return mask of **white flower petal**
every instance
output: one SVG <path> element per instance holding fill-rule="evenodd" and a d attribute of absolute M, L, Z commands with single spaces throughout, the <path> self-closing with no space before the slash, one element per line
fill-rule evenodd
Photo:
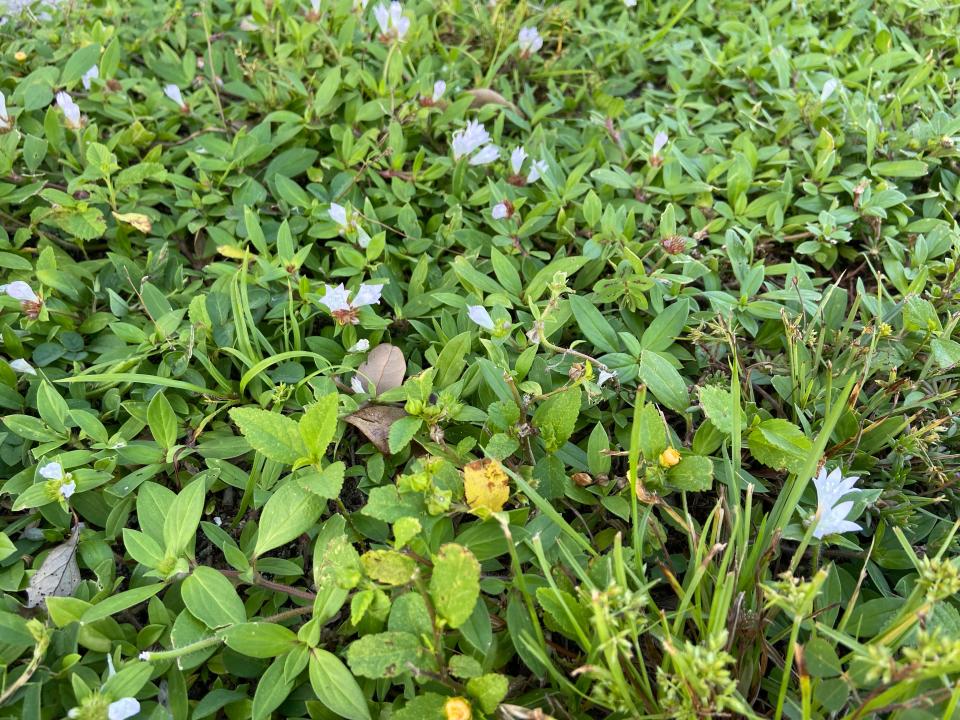
<path fill-rule="evenodd" d="M 166 84 L 163 89 L 164 94 L 171 100 L 183 108 L 185 105 L 180 89 L 174 84 Z"/>
<path fill-rule="evenodd" d="M 469 165 L 474 166 L 488 164 L 499 159 L 500 151 L 498 147 L 492 144 L 486 146 L 470 158 Z"/>
<path fill-rule="evenodd" d="M 822 89 L 820 98 L 821 102 L 826 102 L 839 86 L 839 81 L 835 78 L 829 78 L 824 84 Z"/>
<path fill-rule="evenodd" d="M 536 27 L 522 27 L 518 35 L 518 43 L 521 53 L 525 55 L 529 55 L 537 52 L 543 46 L 543 41 Z"/>
<path fill-rule="evenodd" d="M 82 85 L 88 91 L 91 87 L 92 80 L 99 77 L 99 70 L 97 65 L 93 65 L 89 70 L 85 72 L 81 78 Z"/>
<path fill-rule="evenodd" d="M 434 85 L 433 90 L 432 101 L 435 103 L 439 101 L 445 93 L 446 89 L 446 85 L 445 81 L 441 80 L 437 80 Z"/>
<path fill-rule="evenodd" d="M 654 155 L 658 155 L 663 148 L 665 147 L 669 139 L 668 133 L 661 131 L 655 135 L 652 147 L 652 151 Z"/>
<path fill-rule="evenodd" d="M 127 697 L 108 704 L 108 720 L 126 720 L 136 715 L 140 712 L 140 704 L 135 698 Z"/>
<path fill-rule="evenodd" d="M 331 203 L 328 212 L 329 217 L 341 228 L 341 231 L 346 230 L 348 226 L 347 212 L 345 207 L 336 203 Z"/>
<path fill-rule="evenodd" d="M 325 285 L 325 295 L 318 301 L 324 305 L 332 312 L 350 309 L 350 305 L 348 301 L 349 293 L 342 283 L 336 287 Z"/>
<path fill-rule="evenodd" d="M 519 175 L 525 160 L 528 156 L 523 146 L 519 146 L 512 151 L 511 156 L 511 167 L 514 174 Z"/>
<path fill-rule="evenodd" d="M 368 351 L 370 347 L 370 343 L 368 339 L 360 339 L 348 349 L 348 352 L 355 353 Z"/>
<path fill-rule="evenodd" d="M 378 303 L 380 301 L 383 284 L 362 284 L 358 290 L 351 304 L 352 306 L 357 308 Z"/>
<path fill-rule="evenodd" d="M 39 468 L 38 473 L 40 476 L 50 480 L 62 480 L 64 477 L 64 471 L 62 465 L 58 462 L 51 462 Z"/>
<path fill-rule="evenodd" d="M 81 127 L 81 119 L 80 110 L 69 94 L 64 91 L 61 91 L 56 94 L 56 101 L 58 106 L 64 114 L 67 127 L 71 129 L 75 129 Z"/>
<path fill-rule="evenodd" d="M 612 371 L 600 370 L 598 378 L 597 385 L 601 387 L 608 381 L 612 379 L 617 377 L 617 371 Z"/>
<path fill-rule="evenodd" d="M 9 362 L 9 366 L 15 371 L 25 374 L 33 375 L 37 374 L 36 370 L 24 359 L 14 359 Z"/>
<path fill-rule="evenodd" d="M 39 298 L 28 284 L 22 281 L 14 281 L 14 282 L 0 286 L 0 292 L 4 293 L 13 298 L 22 302 L 38 302 Z"/>
<path fill-rule="evenodd" d="M 467 307 L 468 316 L 474 323 L 487 330 L 493 330 L 495 326 L 493 321 L 487 310 L 483 306 L 475 305 Z"/>
<path fill-rule="evenodd" d="M 351 389 L 356 393 L 360 394 L 365 392 L 365 388 L 362 381 L 358 375 L 354 375 L 354 376 L 351 380 Z"/>
<path fill-rule="evenodd" d="M 547 171 L 548 166 L 545 160 L 535 160 L 531 166 L 531 170 L 527 178 L 527 184 L 531 184 L 535 182 Z"/>
<path fill-rule="evenodd" d="M 0 121 L 3 121 L 5 124 L 9 122 L 9 117 L 6 104 L 5 95 L 0 91 Z"/>
<path fill-rule="evenodd" d="M 492 208 L 491 215 L 494 220 L 499 220 L 507 218 L 508 214 L 508 209 L 505 203 L 501 202 L 496 205 Z"/>
<path fill-rule="evenodd" d="M 74 493 L 76 489 L 76 484 L 74 481 L 70 481 L 70 482 L 62 484 L 59 490 L 60 493 L 65 500 L 70 498 Z"/>
<path fill-rule="evenodd" d="M 386 7 L 382 4 L 379 4 L 374 7 L 373 13 L 380 30 L 382 34 L 387 34 L 389 27 L 389 13 Z"/>

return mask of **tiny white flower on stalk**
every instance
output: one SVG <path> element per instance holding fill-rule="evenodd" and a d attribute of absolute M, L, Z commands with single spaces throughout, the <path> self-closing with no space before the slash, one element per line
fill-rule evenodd
<path fill-rule="evenodd" d="M 351 381 L 351 388 L 355 393 L 360 394 L 366 392 L 362 381 L 358 375 L 354 375 Z"/>
<path fill-rule="evenodd" d="M 617 377 L 617 372 L 615 371 L 600 370 L 597 383 L 598 386 L 601 387 L 608 381 Z"/>
<path fill-rule="evenodd" d="M 511 154 L 511 167 L 514 174 L 519 176 L 524 162 L 528 156 L 523 146 L 519 146 L 513 150 Z"/>
<path fill-rule="evenodd" d="M 491 163 L 499 159 L 500 151 L 498 147 L 492 144 L 486 146 L 472 156 L 468 162 L 472 166 L 477 166 Z"/>
<path fill-rule="evenodd" d="M 471 320 L 479 326 L 487 330 L 493 330 L 495 326 L 493 321 L 487 310 L 483 306 L 477 305 L 472 306 L 468 306 L 467 310 L 469 319 Z"/>
<path fill-rule="evenodd" d="M 518 37 L 518 43 L 520 51 L 522 57 L 526 58 L 539 51 L 543 45 L 543 41 L 536 27 L 531 26 L 521 28 Z"/>
<path fill-rule="evenodd" d="M 80 110 L 69 94 L 64 91 L 61 91 L 56 94 L 56 101 L 59 108 L 63 112 L 67 128 L 72 129 L 79 129 L 82 125 Z"/>
<path fill-rule="evenodd" d="M 453 149 L 454 160 L 458 160 L 462 157 L 470 154 L 482 146 L 490 142 L 490 137 L 483 125 L 478 121 L 468 121 L 466 128 L 454 132 L 452 138 L 451 144 Z"/>
<path fill-rule="evenodd" d="M 360 339 L 348 349 L 348 352 L 353 353 L 364 352 L 368 351 L 370 347 L 370 343 L 368 339 Z"/>
<path fill-rule="evenodd" d="M 825 468 L 821 468 L 820 472 L 812 479 L 816 488 L 818 505 L 816 516 L 816 525 L 813 532 L 813 536 L 820 539 L 828 535 L 861 530 L 862 526 L 846 519 L 854 504 L 852 500 L 840 502 L 845 495 L 861 492 L 855 486 L 858 476 L 844 478 L 840 469 L 836 468 L 828 474 Z"/>
<path fill-rule="evenodd" d="M 390 41 L 402 41 L 410 28 L 410 19 L 404 16 L 401 4 L 395 0 L 390 3 L 389 9 L 382 4 L 378 4 L 374 9 L 374 15 L 380 29 L 383 38 Z"/>
<path fill-rule="evenodd" d="M 358 309 L 364 306 L 377 304 L 380 300 L 383 284 L 368 285 L 363 283 L 355 294 L 353 300 L 348 299 L 350 294 L 345 288 L 342 283 L 337 288 L 326 284 L 324 296 L 318 301 L 327 308 L 340 325 L 353 324 L 359 324 Z"/>
<path fill-rule="evenodd" d="M 181 91 L 177 85 L 173 84 L 168 84 L 164 86 L 163 91 L 166 97 L 177 104 L 184 113 L 190 109 L 184 100 Z"/>
<path fill-rule="evenodd" d="M 7 364 L 15 371 L 24 374 L 33 375 L 37 374 L 36 370 L 24 359 L 14 359 Z"/>
<path fill-rule="evenodd" d="M 496 220 L 506 219 L 509 215 L 507 204 L 504 201 L 495 205 L 492 210 L 491 213 L 493 219 Z"/>
<path fill-rule="evenodd" d="M 655 137 L 652 146 L 652 151 L 654 155 L 658 155 L 660 152 L 666 145 L 669 139 L 668 133 L 660 130 Z"/>
<path fill-rule="evenodd" d="M 4 293 L 9 296 L 21 302 L 39 303 L 39 298 L 29 285 L 25 282 L 21 281 L 14 281 L 14 282 L 0 286 L 0 293 Z"/>
<path fill-rule="evenodd" d="M 435 103 L 439 102 L 446 90 L 446 85 L 445 81 L 441 80 L 437 80 L 434 84 L 432 98 L 432 102 Z"/>
<path fill-rule="evenodd" d="M 81 78 L 82 84 L 86 91 L 91 89 L 92 80 L 99 78 L 99 70 L 97 65 L 93 65 L 89 70 L 85 72 Z"/>
<path fill-rule="evenodd" d="M 534 160 L 531 165 L 531 170 L 527 177 L 526 184 L 531 184 L 537 181 L 547 171 L 548 166 L 545 160 Z"/>
<path fill-rule="evenodd" d="M 5 97 L 2 91 L 0 91 L 0 132 L 5 132 L 11 129 L 13 125 L 13 121 L 8 114 Z"/>

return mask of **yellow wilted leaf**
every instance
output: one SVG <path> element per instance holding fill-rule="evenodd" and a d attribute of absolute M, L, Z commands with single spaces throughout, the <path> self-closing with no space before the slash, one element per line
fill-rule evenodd
<path fill-rule="evenodd" d="M 224 244 L 217 247 L 218 253 L 226 257 L 233 259 L 242 260 L 253 255 L 245 249 L 237 246 Z"/>
<path fill-rule="evenodd" d="M 489 511 L 496 512 L 501 510 L 509 497 L 510 491 L 508 478 L 503 468 L 497 460 L 485 459 L 472 462 L 464 466 L 464 487 L 466 500 L 469 506 L 473 510 L 484 508 Z"/>
<path fill-rule="evenodd" d="M 119 221 L 133 227 L 137 230 L 145 234 L 149 234 L 152 230 L 152 223 L 148 216 L 140 213 L 122 213 L 112 212 L 113 216 Z"/>

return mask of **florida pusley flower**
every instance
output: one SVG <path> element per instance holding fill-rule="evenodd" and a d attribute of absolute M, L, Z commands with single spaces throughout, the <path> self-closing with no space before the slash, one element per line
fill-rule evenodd
<path fill-rule="evenodd" d="M 25 281 L 15 281 L 11 283 L 0 285 L 0 292 L 20 301 L 22 310 L 30 319 L 36 319 L 39 315 L 43 305 L 43 301 Z"/>
<path fill-rule="evenodd" d="M 382 4 L 375 6 L 373 12 L 381 33 L 381 40 L 387 42 L 402 41 L 409 30 L 411 22 L 409 18 L 403 15 L 403 10 L 400 3 L 394 0 L 388 8 Z"/>
<path fill-rule="evenodd" d="M 167 98 L 176 103 L 180 108 L 181 112 L 189 112 L 189 107 L 186 103 L 178 86 L 172 83 L 164 86 L 163 91 Z"/>
<path fill-rule="evenodd" d="M 51 483 L 50 487 L 65 501 L 69 499 L 74 493 L 76 489 L 76 483 L 70 473 L 66 473 L 61 463 L 57 462 L 49 462 L 38 469 L 38 474 L 42 477 L 46 479 Z"/>
<path fill-rule="evenodd" d="M 319 301 L 322 305 L 326 306 L 339 325 L 359 324 L 358 312 L 361 307 L 379 303 L 383 284 L 361 284 L 351 300 L 349 292 L 342 283 L 336 287 L 325 284 L 325 294 Z"/>
<path fill-rule="evenodd" d="M 518 44 L 521 58 L 528 58 L 533 54 L 537 53 L 543 46 L 543 40 L 536 27 L 530 26 L 521 28 L 518 35 Z"/>
<path fill-rule="evenodd" d="M 80 109 L 67 92 L 63 91 L 59 91 L 56 95 L 56 102 L 64 116 L 64 122 L 67 128 L 76 130 L 82 127 L 82 121 Z"/>
<path fill-rule="evenodd" d="M 9 360 L 8 364 L 11 369 L 22 374 L 31 375 L 36 375 L 37 371 L 29 362 L 21 358 Z"/>
<path fill-rule="evenodd" d="M 337 203 L 331 203 L 328 212 L 328 216 L 338 225 L 341 235 L 346 236 L 356 233 L 357 237 L 357 242 L 362 249 L 367 248 L 371 240 L 369 236 L 359 223 L 360 217 L 360 213 L 352 208 L 342 206 Z"/>
<path fill-rule="evenodd" d="M 5 133 L 11 130 L 13 126 L 13 120 L 8 113 L 5 96 L 2 91 L 0 94 L 0 133 Z"/>
<path fill-rule="evenodd" d="M 348 347 L 348 352 L 353 353 L 357 353 L 364 352 L 368 351 L 370 347 L 370 343 L 368 339 L 360 339 L 349 348 Z"/>
<path fill-rule="evenodd" d="M 467 309 L 468 318 L 480 327 L 490 332 L 495 336 L 501 337 L 507 335 L 512 324 L 507 320 L 494 320 L 490 315 L 486 308 L 480 305 L 469 305 Z"/>
<path fill-rule="evenodd" d="M 90 90 L 91 88 L 92 80 L 99 78 L 99 70 L 97 65 L 94 65 L 86 71 L 80 79 L 85 90 Z"/>
<path fill-rule="evenodd" d="M 523 176 L 522 170 L 525 160 L 529 157 L 523 146 L 519 146 L 511 152 L 511 165 L 512 175 L 508 178 L 508 182 L 516 186 L 522 186 L 534 183 L 538 180 L 547 169 L 547 163 L 543 160 L 536 160 L 532 161 L 530 171 L 526 177 Z"/>
<path fill-rule="evenodd" d="M 659 152 L 666 146 L 669 139 L 667 132 L 661 131 L 656 134 L 652 144 L 652 151 L 649 160 L 650 165 L 654 167 L 659 167 L 662 165 L 663 159 Z"/>
<path fill-rule="evenodd" d="M 498 203 L 492 208 L 491 213 L 492 218 L 495 220 L 509 219 L 514 213 L 514 207 L 509 200 L 505 200 Z"/>
<path fill-rule="evenodd" d="M 854 487 L 860 476 L 844 477 L 839 467 L 827 473 L 826 468 L 821 468 L 817 476 L 813 478 L 817 494 L 817 510 L 814 518 L 815 526 L 813 532 L 814 537 L 820 539 L 828 535 L 861 530 L 862 526 L 846 519 L 854 505 L 854 500 L 841 501 L 845 496 L 862 492 Z"/>
<path fill-rule="evenodd" d="M 425 107 L 429 107 L 437 105 L 443 96 L 446 90 L 446 84 L 444 80 L 437 80 L 434 84 L 432 94 L 432 96 L 427 96 L 421 95 L 420 102 L 421 106 Z"/>
<path fill-rule="evenodd" d="M 126 720 L 140 713 L 140 702 L 133 697 L 123 697 L 111 702 L 108 696 L 103 696 L 102 691 L 92 693 L 83 700 L 81 706 L 72 708 L 68 713 L 68 718 L 80 720 L 87 718 L 95 718 L 99 720 L 105 717 L 109 720 Z M 111 654 L 107 653 L 108 679 L 116 674 Z"/>
<path fill-rule="evenodd" d="M 451 143 L 453 151 L 454 160 L 458 160 L 465 156 L 472 155 L 468 161 L 470 165 L 481 165 L 490 163 L 498 159 L 500 153 L 499 148 L 491 143 L 491 138 L 480 121 L 468 121 L 466 128 L 454 132 Z"/>

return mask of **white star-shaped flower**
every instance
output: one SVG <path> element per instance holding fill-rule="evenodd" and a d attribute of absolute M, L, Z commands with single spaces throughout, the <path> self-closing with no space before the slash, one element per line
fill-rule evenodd
<path fill-rule="evenodd" d="M 841 501 L 845 495 L 861 492 L 854 488 L 859 476 L 843 477 L 841 470 L 837 467 L 828 474 L 826 468 L 822 468 L 813 480 L 817 493 L 818 504 L 816 518 L 816 525 L 813 532 L 813 536 L 820 539 L 828 535 L 861 530 L 862 526 L 846 519 L 854 505 L 853 500 Z"/>
<path fill-rule="evenodd" d="M 79 129 L 82 125 L 80 110 L 69 94 L 64 91 L 61 91 L 56 94 L 56 102 L 58 106 L 63 113 L 65 120 L 65 125 L 70 129 Z"/>
<path fill-rule="evenodd" d="M 495 326 L 493 321 L 487 310 L 483 306 L 477 305 L 467 307 L 468 317 L 479 326 L 487 330 L 493 330 Z"/>
<path fill-rule="evenodd" d="M 518 43 L 522 57 L 527 57 L 539 51 L 543 45 L 543 41 L 536 27 L 531 26 L 521 28 L 518 35 Z"/>
<path fill-rule="evenodd" d="M 39 302 L 39 298 L 30 286 L 26 282 L 20 281 L 14 281 L 14 282 L 0 286 L 0 293 L 4 293 L 13 298 L 22 302 L 28 302 L 35 303 Z"/>
<path fill-rule="evenodd" d="M 519 146 L 513 150 L 511 154 L 511 167 L 514 174 L 519 176 L 524 162 L 528 156 L 523 146 Z"/>
<path fill-rule="evenodd" d="M 82 84 L 85 90 L 90 90 L 92 82 L 92 80 L 99 77 L 99 70 L 97 65 L 94 65 L 85 72 L 81 78 Z"/>
<path fill-rule="evenodd" d="M 183 110 L 187 109 L 187 106 L 182 95 L 181 91 L 177 85 L 173 84 L 168 84 L 164 86 L 163 91 L 167 98 L 174 102 Z"/>

